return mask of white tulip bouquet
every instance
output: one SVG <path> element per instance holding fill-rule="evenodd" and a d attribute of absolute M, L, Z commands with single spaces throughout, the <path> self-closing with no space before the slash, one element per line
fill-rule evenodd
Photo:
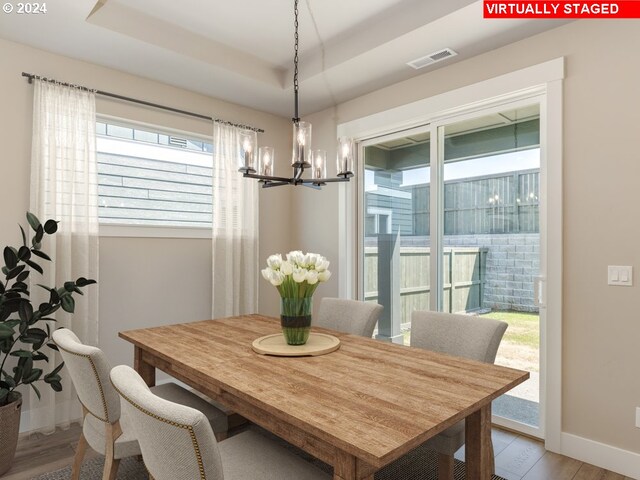
<path fill-rule="evenodd" d="M 331 273 L 328 269 L 330 262 L 321 255 L 313 253 L 304 253 L 300 251 L 290 251 L 284 258 L 279 254 L 271 255 L 267 260 L 267 268 L 262 270 L 262 276 L 279 290 L 281 298 L 281 318 L 283 333 L 288 344 L 297 345 L 306 343 L 309 334 L 311 322 L 312 296 L 319 283 L 325 282 L 331 277 Z"/>

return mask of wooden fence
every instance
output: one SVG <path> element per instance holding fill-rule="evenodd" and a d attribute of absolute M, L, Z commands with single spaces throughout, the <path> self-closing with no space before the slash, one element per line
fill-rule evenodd
<path fill-rule="evenodd" d="M 444 312 L 470 312 L 483 308 L 483 300 L 485 279 L 487 248 L 452 247 L 444 249 L 444 263 L 443 274 L 444 290 L 443 294 Z M 428 310 L 430 299 L 430 273 L 431 260 L 429 247 L 400 247 L 400 267 L 401 325 L 410 324 L 411 312 L 415 310 Z M 365 301 L 378 301 L 378 247 L 365 247 L 365 264 L 364 269 Z"/>

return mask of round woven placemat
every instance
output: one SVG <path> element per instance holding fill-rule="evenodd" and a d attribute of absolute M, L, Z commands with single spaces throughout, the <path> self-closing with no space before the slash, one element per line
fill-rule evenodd
<path fill-rule="evenodd" d="M 316 356 L 328 354 L 338 349 L 340 345 L 340 341 L 336 336 L 321 333 L 311 332 L 307 341 L 304 345 L 288 345 L 285 340 L 283 334 L 273 334 L 258 338 L 252 344 L 252 349 L 257 353 L 265 355 L 269 355 L 289 357 L 308 356 Z"/>

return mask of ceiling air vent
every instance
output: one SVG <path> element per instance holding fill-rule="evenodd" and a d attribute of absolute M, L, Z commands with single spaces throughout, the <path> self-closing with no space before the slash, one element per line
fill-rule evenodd
<path fill-rule="evenodd" d="M 457 55 L 457 52 L 449 48 L 446 48 L 441 50 L 420 58 L 414 60 L 407 63 L 410 66 L 415 69 L 420 69 L 427 66 L 453 56 Z"/>

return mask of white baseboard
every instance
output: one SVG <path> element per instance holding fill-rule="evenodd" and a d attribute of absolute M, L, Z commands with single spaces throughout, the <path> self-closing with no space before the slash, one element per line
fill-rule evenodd
<path fill-rule="evenodd" d="M 626 476 L 636 480 L 640 480 L 640 454 L 622 449 L 567 433 L 561 433 L 561 454 Z"/>

